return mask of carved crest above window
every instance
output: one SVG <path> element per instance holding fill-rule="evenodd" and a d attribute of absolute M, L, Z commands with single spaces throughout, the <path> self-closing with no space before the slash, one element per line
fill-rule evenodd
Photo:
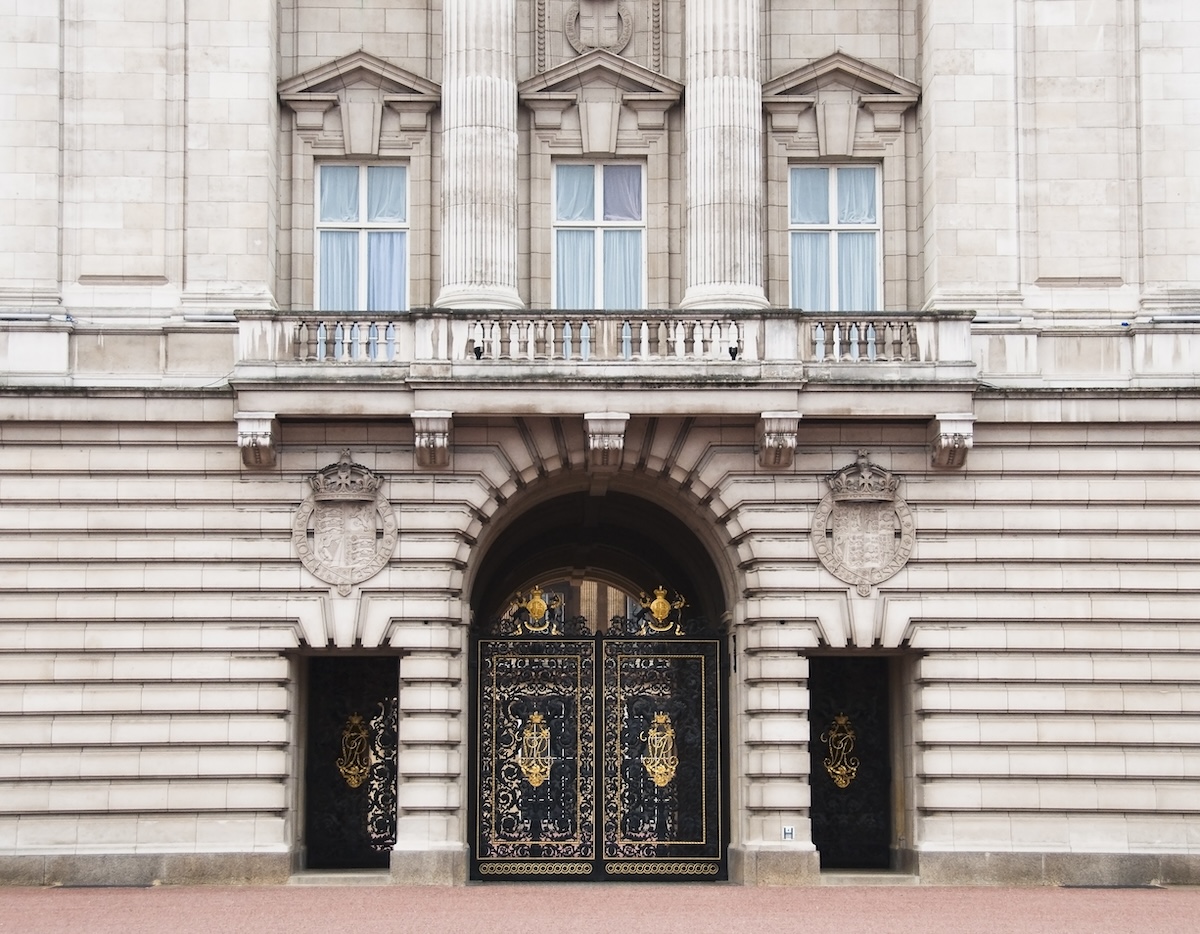
<path fill-rule="evenodd" d="M 532 111 L 534 131 L 553 139 L 554 145 L 585 155 L 611 155 L 617 151 L 619 138 L 643 141 L 666 131 L 666 114 L 682 97 L 683 85 L 604 49 L 595 49 L 521 83 L 518 90 L 521 102 Z"/>
<path fill-rule="evenodd" d="M 856 155 L 856 142 L 877 134 L 897 133 L 903 126 L 903 114 L 918 102 L 920 91 L 918 84 L 840 51 L 767 82 L 763 88 L 764 106 L 769 115 L 771 132 L 783 136 L 796 136 L 800 142 L 814 139 L 819 157 Z"/>
<path fill-rule="evenodd" d="M 909 561 L 915 541 L 915 524 L 911 510 L 898 493 L 900 478 L 870 462 L 866 451 L 860 451 L 856 461 L 826 478 L 830 490 L 817 507 L 811 530 L 811 539 L 817 558 L 836 578 L 855 585 L 860 596 L 869 596 L 872 586 L 895 575 Z"/>
<path fill-rule="evenodd" d="M 381 138 L 387 138 L 391 146 L 403 148 L 427 132 L 429 114 L 440 102 L 440 87 L 435 83 L 360 50 L 299 74 L 280 83 L 278 90 L 280 98 L 295 114 L 296 129 L 320 150 L 351 156 L 371 156 L 380 154 Z"/>

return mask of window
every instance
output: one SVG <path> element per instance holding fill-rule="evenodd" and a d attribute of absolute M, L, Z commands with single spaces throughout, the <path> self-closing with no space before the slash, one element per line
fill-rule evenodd
<path fill-rule="evenodd" d="M 324 165 L 318 168 L 316 293 L 319 311 L 401 311 L 407 309 L 408 265 L 408 172 L 404 165 Z"/>
<path fill-rule="evenodd" d="M 881 283 L 879 201 L 879 174 L 875 166 L 791 166 L 789 176 L 789 217 L 791 305 L 807 311 L 878 311 Z"/>
<path fill-rule="evenodd" d="M 645 282 L 645 239 L 643 167 L 637 163 L 575 164 L 562 163 L 555 166 L 554 306 L 559 309 L 639 309 L 644 307 Z"/>

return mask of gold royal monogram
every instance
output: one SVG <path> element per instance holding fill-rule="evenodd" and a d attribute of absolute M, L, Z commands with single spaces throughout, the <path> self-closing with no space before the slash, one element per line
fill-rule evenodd
<path fill-rule="evenodd" d="M 646 745 L 646 752 L 641 758 L 642 764 L 657 787 L 665 787 L 674 779 L 679 760 L 675 740 L 675 731 L 669 715 L 664 712 L 656 712 L 651 728 L 641 736 Z"/>
<path fill-rule="evenodd" d="M 834 717 L 833 723 L 820 737 L 821 742 L 827 743 L 829 754 L 823 763 L 827 772 L 838 788 L 846 789 L 856 777 L 860 760 L 852 755 L 856 736 L 854 729 L 847 715 L 840 713 Z"/>
<path fill-rule="evenodd" d="M 517 758 L 518 764 L 525 778 L 533 788 L 538 788 L 549 778 L 552 763 L 549 746 L 550 733 L 541 713 L 535 711 L 531 716 L 522 734 L 521 749 Z"/>

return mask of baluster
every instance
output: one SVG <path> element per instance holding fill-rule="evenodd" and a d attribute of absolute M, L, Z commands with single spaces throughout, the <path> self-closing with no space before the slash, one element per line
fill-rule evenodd
<path fill-rule="evenodd" d="M 471 345 L 468 351 L 477 359 L 481 358 L 484 347 L 484 332 L 482 322 L 477 319 L 471 332 Z"/>
<path fill-rule="evenodd" d="M 722 330 L 718 321 L 712 321 L 709 336 L 709 356 L 715 359 L 721 359 L 723 355 L 722 336 Z"/>
<path fill-rule="evenodd" d="M 825 341 L 826 337 L 824 324 L 818 320 L 813 327 L 813 350 L 815 362 L 821 362 L 825 359 L 826 351 Z"/>
<path fill-rule="evenodd" d="M 743 349 L 740 345 L 740 339 L 739 329 L 735 322 L 729 321 L 726 331 L 725 349 L 730 355 L 730 360 L 736 360 Z"/>
<path fill-rule="evenodd" d="M 850 322 L 847 338 L 848 340 L 848 349 L 849 359 L 854 362 L 858 361 L 860 357 L 860 327 L 858 322 Z"/>
<path fill-rule="evenodd" d="M 345 339 L 346 335 L 344 322 L 338 322 L 334 327 L 333 359 L 337 362 L 342 362 L 345 358 Z"/>
<path fill-rule="evenodd" d="M 394 322 L 389 321 L 386 327 L 385 331 L 386 361 L 393 362 L 396 356 L 396 328 Z"/>
<path fill-rule="evenodd" d="M 535 323 L 533 320 L 527 320 L 524 325 L 525 329 L 524 341 L 526 358 L 531 361 L 535 359 L 536 346 Z"/>
<path fill-rule="evenodd" d="M 693 342 L 692 351 L 695 358 L 702 359 L 704 355 L 704 331 L 702 323 L 698 321 L 693 325 Z"/>
<path fill-rule="evenodd" d="M 643 319 L 640 325 L 640 358 L 644 360 L 650 356 L 650 349 L 649 326 L 647 321 Z"/>
<path fill-rule="evenodd" d="M 686 353 L 686 329 L 683 322 L 676 322 L 674 337 L 674 344 L 675 356 L 682 359 Z"/>
<path fill-rule="evenodd" d="M 908 336 L 908 342 L 910 354 L 908 360 L 916 362 L 920 362 L 920 350 L 918 342 L 916 324 L 913 322 L 909 322 L 905 325 Z"/>
<path fill-rule="evenodd" d="M 670 355 L 670 343 L 669 328 L 667 322 L 663 320 L 659 320 L 656 331 L 656 354 L 660 357 L 665 358 Z"/>
<path fill-rule="evenodd" d="M 367 357 L 370 361 L 374 362 L 379 359 L 379 327 L 377 321 L 370 321 L 367 327 Z"/>
<path fill-rule="evenodd" d="M 630 322 L 627 320 L 623 322 L 621 330 L 621 358 L 627 361 L 632 359 L 632 331 Z"/>
<path fill-rule="evenodd" d="M 573 352 L 572 343 L 573 334 L 570 319 L 564 321 L 562 333 L 563 360 L 570 360 Z"/>
<path fill-rule="evenodd" d="M 489 355 L 491 359 L 495 360 L 500 358 L 502 349 L 501 334 L 501 328 L 499 319 L 496 319 L 491 322 L 488 345 Z"/>
<path fill-rule="evenodd" d="M 842 352 L 842 326 L 840 321 L 834 322 L 831 349 L 831 360 L 835 362 L 839 362 L 843 359 Z"/>
<path fill-rule="evenodd" d="M 584 319 L 580 325 L 580 346 L 581 360 L 586 363 L 590 357 L 591 345 L 591 328 L 589 323 Z"/>
<path fill-rule="evenodd" d="M 318 361 L 324 361 L 327 356 L 327 340 L 328 336 L 326 324 L 323 322 L 318 322 L 316 329 L 316 344 L 314 356 Z"/>
<path fill-rule="evenodd" d="M 869 362 L 875 362 L 877 357 L 877 351 L 876 330 L 874 324 L 867 322 L 867 357 Z"/>
<path fill-rule="evenodd" d="M 519 356 L 520 340 L 520 331 L 518 323 L 515 319 L 508 324 L 508 344 L 507 357 L 510 359 L 515 359 Z"/>
<path fill-rule="evenodd" d="M 307 323 L 302 319 L 297 322 L 294 332 L 293 343 L 293 356 L 295 360 L 302 361 L 307 360 L 308 328 Z"/>

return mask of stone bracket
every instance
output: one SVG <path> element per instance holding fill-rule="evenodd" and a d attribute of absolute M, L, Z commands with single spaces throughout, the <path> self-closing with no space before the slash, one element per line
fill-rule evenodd
<path fill-rule="evenodd" d="M 275 413 L 261 412 L 239 412 L 234 415 L 238 426 L 238 444 L 244 466 L 253 469 L 263 469 L 273 467 L 276 462 L 278 439 L 278 424 Z"/>
<path fill-rule="evenodd" d="M 933 467 L 941 469 L 953 469 L 965 466 L 968 451 L 972 447 L 974 414 L 969 413 L 936 414 L 929 424 L 931 463 Z"/>
<path fill-rule="evenodd" d="M 411 413 L 415 436 L 414 440 L 417 465 L 422 468 L 446 468 L 449 464 L 452 421 L 452 412 L 444 410 L 424 410 Z"/>
<path fill-rule="evenodd" d="M 618 470 L 622 460 L 626 426 L 630 417 L 628 413 L 586 413 L 584 417 L 587 440 L 587 466 L 591 472 L 614 472 Z"/>
<path fill-rule="evenodd" d="M 762 412 L 758 426 L 758 435 L 759 465 L 767 469 L 786 469 L 792 465 L 797 444 L 799 423 L 802 414 L 797 411 Z"/>

